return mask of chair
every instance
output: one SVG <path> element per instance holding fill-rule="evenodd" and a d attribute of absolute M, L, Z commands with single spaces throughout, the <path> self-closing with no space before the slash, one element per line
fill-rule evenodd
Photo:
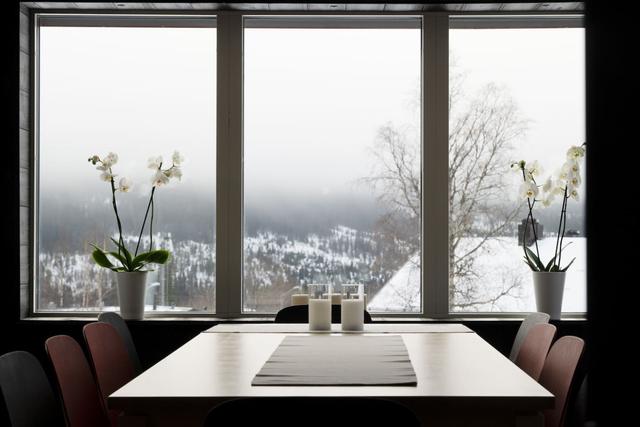
<path fill-rule="evenodd" d="M 4 399 L 9 420 L 13 427 L 65 426 L 62 410 L 40 363 L 32 354 L 22 351 L 15 351 L 0 356 L 0 393 Z"/>
<path fill-rule="evenodd" d="M 578 377 L 583 379 L 579 382 L 580 386 L 577 390 L 573 388 L 574 392 L 567 398 L 567 413 L 565 419 L 565 427 L 587 427 L 589 423 L 590 414 L 588 406 L 588 374 L 584 372 Z M 580 374 L 576 374 L 577 377 Z M 574 384 L 578 384 L 576 381 Z"/>
<path fill-rule="evenodd" d="M 347 426 L 387 427 L 389 426 L 418 427 L 420 424 L 415 414 L 408 408 L 394 401 L 376 398 L 354 397 L 337 398 L 287 397 L 251 397 L 228 400 L 212 408 L 205 420 L 204 427 L 210 427 L 219 426 L 228 421 L 241 419 L 240 425 L 272 425 L 280 427 L 298 427 L 302 425 L 315 426 L 330 426 L 334 427 Z"/>
<path fill-rule="evenodd" d="M 286 307 L 278 311 L 274 320 L 275 323 L 308 323 L 308 305 L 295 305 Z M 341 306 L 338 304 L 332 304 L 332 323 L 341 323 Z M 366 310 L 364 310 L 364 323 L 372 323 L 372 319 L 370 313 Z"/>
<path fill-rule="evenodd" d="M 521 346 L 529 331 L 534 325 L 541 323 L 548 323 L 550 316 L 546 313 L 533 312 L 528 315 L 522 322 L 514 340 L 509 358 L 513 362 L 515 362 Z"/>
<path fill-rule="evenodd" d="M 553 409 L 544 410 L 545 422 L 545 427 L 559 427 L 564 425 L 564 421 L 567 410 L 567 403 L 575 373 L 582 356 L 584 349 L 584 340 L 573 336 L 566 336 L 557 340 L 549 352 L 545 361 L 539 380 L 540 384 L 555 396 L 555 405 Z"/>
<path fill-rule="evenodd" d="M 46 339 L 45 348 L 53 367 L 63 405 L 68 426 L 73 427 L 92 426 L 105 427 L 109 426 L 109 419 L 91 369 L 82 349 L 74 338 L 64 335 L 59 335 Z"/>
<path fill-rule="evenodd" d="M 134 370 L 123 340 L 114 327 L 109 324 L 101 322 L 94 322 L 84 326 L 83 332 L 89 353 L 97 384 L 103 399 L 105 408 L 107 408 L 106 400 L 108 396 L 134 378 Z M 109 417 L 112 426 L 116 426 L 120 411 L 114 410 L 109 410 Z"/>
<path fill-rule="evenodd" d="M 548 353 L 557 329 L 554 325 L 541 323 L 533 326 L 530 330 L 523 342 L 516 358 L 515 364 L 535 380 L 538 381 Z"/>
<path fill-rule="evenodd" d="M 139 375 L 142 371 L 140 360 L 128 326 L 122 317 L 115 312 L 104 312 L 99 315 L 98 320 L 100 322 L 108 323 L 114 327 L 123 340 L 133 367 L 135 376 Z"/>

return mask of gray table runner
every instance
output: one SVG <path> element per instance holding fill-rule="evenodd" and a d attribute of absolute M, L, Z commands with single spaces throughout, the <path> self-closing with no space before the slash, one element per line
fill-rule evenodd
<path fill-rule="evenodd" d="M 328 335 L 315 335 L 311 336 L 286 336 L 252 381 L 253 386 L 282 386 L 286 385 L 299 386 L 361 385 L 365 386 L 384 385 L 392 385 L 413 386 L 417 385 L 417 379 L 410 360 L 409 355 L 401 336 L 397 335 L 372 336 L 358 335 L 333 336 Z"/>

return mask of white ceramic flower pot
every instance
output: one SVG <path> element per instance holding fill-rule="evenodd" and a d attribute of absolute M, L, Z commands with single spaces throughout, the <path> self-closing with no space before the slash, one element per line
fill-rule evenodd
<path fill-rule="evenodd" d="M 117 272 L 118 288 L 118 296 L 120 308 L 120 313 L 123 319 L 132 320 L 142 320 L 144 316 L 145 297 L 147 278 L 147 272 Z"/>
<path fill-rule="evenodd" d="M 560 320 L 562 309 L 562 304 L 564 288 L 566 272 L 532 272 L 533 276 L 534 287 L 537 311 L 549 314 L 551 319 Z"/>

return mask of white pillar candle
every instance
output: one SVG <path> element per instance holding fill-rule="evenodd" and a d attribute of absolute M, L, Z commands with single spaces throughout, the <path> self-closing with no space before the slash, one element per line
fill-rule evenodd
<path fill-rule="evenodd" d="M 331 299 L 309 299 L 309 308 L 308 312 L 309 318 L 309 330 L 331 330 Z"/>
<path fill-rule="evenodd" d="M 362 331 L 364 328 L 364 301 L 361 299 L 343 299 L 341 305 L 341 316 L 342 330 L 347 331 Z"/>
<path fill-rule="evenodd" d="M 307 305 L 308 303 L 308 295 L 306 294 L 292 294 L 291 297 L 291 305 Z"/>
<path fill-rule="evenodd" d="M 331 299 L 331 304 L 338 305 L 340 305 L 342 300 L 342 294 L 340 293 L 333 293 L 329 294 L 324 294 L 323 296 Z"/>

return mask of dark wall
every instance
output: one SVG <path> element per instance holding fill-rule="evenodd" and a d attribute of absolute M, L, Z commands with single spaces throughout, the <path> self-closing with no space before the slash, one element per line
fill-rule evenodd
<path fill-rule="evenodd" d="M 628 391 L 628 386 L 637 384 L 638 355 L 630 348 L 637 343 L 638 261 L 635 245 L 638 236 L 639 218 L 637 209 L 626 206 L 627 201 L 636 201 L 638 192 L 629 190 L 627 182 L 638 182 L 636 160 L 638 139 L 638 67 L 632 64 L 636 55 L 638 20 L 637 10 L 630 9 L 625 2 L 591 0 L 586 3 L 587 119 L 587 142 L 588 146 L 587 167 L 587 230 L 589 241 L 587 252 L 588 312 L 590 323 L 588 342 L 591 351 L 589 403 L 600 425 L 627 425 L 637 414 L 636 392 Z"/>
<path fill-rule="evenodd" d="M 588 249 L 588 311 L 590 320 L 587 339 L 590 355 L 591 379 L 589 393 L 590 407 L 601 425 L 625 425 L 627 419 L 635 418 L 634 393 L 624 391 L 625 382 L 635 386 L 637 357 L 634 351 L 638 276 L 635 246 L 627 249 L 627 244 L 635 245 L 640 224 L 636 208 L 631 207 L 637 196 L 637 165 L 633 156 L 638 139 L 638 71 L 631 63 L 637 55 L 635 15 L 622 1 L 587 1 L 586 16 L 587 76 L 587 140 L 589 148 L 587 159 L 587 232 L 590 238 Z M 19 321 L 19 247 L 18 126 L 18 27 L 19 5 L 18 1 L 6 1 L 0 7 L 0 72 L 1 76 L 0 89 L 0 138 L 2 157 L 0 193 L 3 219 L 1 226 L 2 267 L 0 277 L 0 334 L 0 354 L 11 350 L 24 349 L 43 359 L 43 342 L 48 336 L 67 333 L 80 341 L 82 322 L 38 321 Z M 214 323 L 197 322 L 145 321 L 131 326 L 144 364 L 148 366 Z M 507 352 L 517 328 L 517 322 L 503 321 L 498 322 L 478 321 L 467 324 L 500 351 Z M 585 336 L 585 324 L 564 322 L 560 326 L 560 335 L 573 334 Z"/>

